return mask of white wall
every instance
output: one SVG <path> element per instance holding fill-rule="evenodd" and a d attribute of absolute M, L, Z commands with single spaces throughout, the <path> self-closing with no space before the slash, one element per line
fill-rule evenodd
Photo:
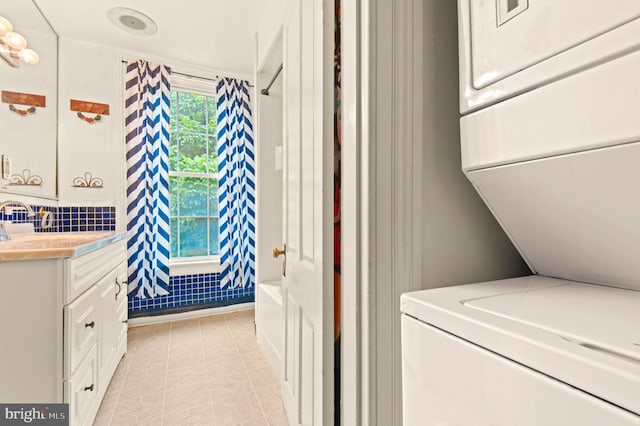
<path fill-rule="evenodd" d="M 59 51 L 59 85 L 58 102 L 59 108 L 58 131 L 59 157 L 58 161 L 59 173 L 59 188 L 58 192 L 61 205 L 89 205 L 112 206 L 119 202 L 123 188 L 122 184 L 123 132 L 123 97 L 122 93 L 123 79 L 120 57 L 116 49 L 61 37 Z M 77 117 L 77 113 L 70 110 L 70 99 L 110 104 L 110 114 L 102 116 L 101 121 L 90 124 Z M 72 187 L 74 177 L 82 176 L 87 172 L 103 180 L 103 188 L 91 189 Z"/>
<path fill-rule="evenodd" d="M 271 0 L 271 6 L 261 22 L 257 32 L 257 57 L 256 68 L 260 70 L 268 59 L 270 55 L 270 50 L 273 46 L 275 41 L 279 36 L 284 20 L 288 11 L 291 0 Z"/>
<path fill-rule="evenodd" d="M 282 226 L 283 201 L 282 196 L 282 170 L 275 170 L 276 154 L 276 146 L 282 147 L 283 133 L 283 91 L 282 76 L 281 74 L 271 88 L 268 96 L 258 94 L 257 102 L 260 113 L 258 125 L 257 170 L 257 183 L 259 193 L 257 199 L 257 239 L 256 256 L 257 264 L 256 279 L 258 283 L 281 280 L 282 271 L 282 258 L 274 259 L 270 253 L 275 247 L 282 248 L 283 235 Z M 272 73 L 260 73 L 257 83 L 258 93 L 269 81 L 272 77 Z"/>
<path fill-rule="evenodd" d="M 170 65 L 174 71 L 207 78 L 214 78 L 217 74 L 250 80 L 250 75 L 228 74 L 223 71 L 206 69 L 194 64 L 177 63 L 168 58 L 152 57 L 140 52 L 133 52 L 82 41 L 61 37 L 59 55 L 59 92 L 58 96 L 59 114 L 58 164 L 59 184 L 59 204 L 64 206 L 77 205 L 116 206 L 118 229 L 126 229 L 126 179 L 123 104 L 124 100 L 124 59 L 143 59 Z M 101 122 L 89 124 L 81 120 L 68 107 L 71 98 L 110 104 L 110 115 L 104 116 Z M 104 181 L 104 187 L 100 189 L 80 189 L 71 187 L 74 176 L 83 176 L 87 170 Z"/>
<path fill-rule="evenodd" d="M 418 0 L 391 3 L 384 0 L 370 0 L 371 39 L 363 40 L 371 57 L 370 116 L 370 154 L 368 168 L 372 189 L 368 208 L 371 227 L 369 231 L 370 275 L 370 349 L 368 356 L 371 390 L 365 402 L 370 408 L 370 425 L 402 425 L 401 361 L 399 296 L 405 292 L 529 274 L 523 261 L 461 171 L 458 100 L 457 23 L 456 2 L 436 0 Z"/>
<path fill-rule="evenodd" d="M 422 173 L 422 289 L 440 287 L 495 279 L 496 275 L 511 276 L 526 274 L 529 270 L 495 219 L 461 170 L 461 151 L 459 131 L 458 92 L 457 14 L 455 4 L 433 0 L 423 2 L 422 44 L 415 44 L 423 53 L 422 64 L 416 64 L 416 74 L 422 76 L 422 163 L 420 168 Z"/>

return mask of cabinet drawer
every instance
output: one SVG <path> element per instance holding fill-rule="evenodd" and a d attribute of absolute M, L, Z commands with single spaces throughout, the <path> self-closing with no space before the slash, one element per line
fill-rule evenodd
<path fill-rule="evenodd" d="M 95 344 L 91 347 L 87 357 L 82 362 L 75 373 L 69 379 L 64 382 L 64 401 L 69 403 L 70 415 L 70 425 L 74 426 L 79 425 L 91 424 L 90 418 L 95 414 L 98 402 L 97 399 L 99 392 L 97 357 L 97 348 Z"/>
<path fill-rule="evenodd" d="M 118 267 L 122 262 L 126 262 L 126 253 L 125 242 L 121 241 L 97 250 L 75 258 L 68 259 L 65 264 L 65 303 L 69 303 L 104 276 Z"/>
<path fill-rule="evenodd" d="M 93 287 L 72 303 L 64 307 L 64 331 L 65 335 L 64 344 L 64 373 L 65 377 L 70 377 L 76 369 L 81 361 L 91 349 L 97 341 L 99 313 L 97 311 L 98 292 L 97 287 Z"/>

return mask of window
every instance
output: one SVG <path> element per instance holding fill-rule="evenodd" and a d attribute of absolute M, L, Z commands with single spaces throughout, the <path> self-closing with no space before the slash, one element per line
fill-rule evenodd
<path fill-rule="evenodd" d="M 216 104 L 213 96 L 172 89 L 170 101 L 171 116 L 170 149 L 170 223 L 171 239 L 170 258 L 189 258 L 219 255 L 217 155 L 216 144 Z"/>

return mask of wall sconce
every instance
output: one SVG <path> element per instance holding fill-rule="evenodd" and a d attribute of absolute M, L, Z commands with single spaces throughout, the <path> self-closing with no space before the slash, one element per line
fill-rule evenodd
<path fill-rule="evenodd" d="M 30 64 L 37 64 L 39 61 L 39 56 L 35 51 L 26 48 L 27 42 L 23 36 L 13 31 L 13 26 L 7 19 L 0 16 L 0 56 L 13 67 L 19 67 L 21 61 Z"/>

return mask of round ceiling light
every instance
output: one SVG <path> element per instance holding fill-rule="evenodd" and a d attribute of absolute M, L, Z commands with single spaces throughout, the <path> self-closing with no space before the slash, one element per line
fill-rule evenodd
<path fill-rule="evenodd" d="M 111 8 L 107 13 L 107 16 L 114 25 L 124 30 L 134 34 L 143 35 L 152 35 L 156 33 L 158 28 L 156 23 L 146 15 L 136 10 L 122 7 Z"/>

